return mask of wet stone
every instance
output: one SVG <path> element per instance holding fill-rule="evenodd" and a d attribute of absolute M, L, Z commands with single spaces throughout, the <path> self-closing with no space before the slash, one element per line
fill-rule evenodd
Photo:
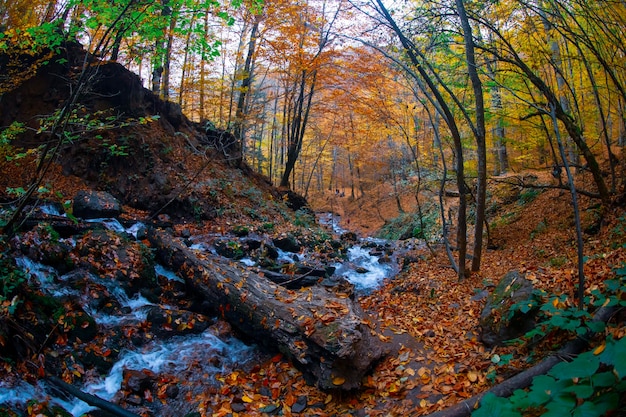
<path fill-rule="evenodd" d="M 135 394 L 131 395 L 129 395 L 125 400 L 126 403 L 130 405 L 138 406 L 141 405 L 142 401 L 142 399 L 139 395 Z"/>
<path fill-rule="evenodd" d="M 155 377 L 156 377 L 154 373 L 148 370 L 139 371 L 135 370 L 127 369 L 123 371 L 123 379 L 122 388 L 130 391 L 136 393 L 142 393 L 146 390 L 149 390 L 153 388 L 154 381 Z"/>
<path fill-rule="evenodd" d="M 165 392 L 167 397 L 173 399 L 177 397 L 180 391 L 179 386 L 175 384 L 171 384 L 169 385 L 168 385 Z"/>
<path fill-rule="evenodd" d="M 231 407 L 232 411 L 238 413 L 242 413 L 246 411 L 247 409 L 245 404 L 241 402 L 233 402 L 231 405 Z"/>
<path fill-rule="evenodd" d="M 299 413 L 305 410 L 308 404 L 307 401 L 307 397 L 305 396 L 299 396 L 296 402 L 292 405 L 291 410 L 293 412 Z"/>
<path fill-rule="evenodd" d="M 109 193 L 101 191 L 86 191 L 80 190 L 75 196 L 73 202 L 73 214 L 77 217 L 88 219 L 116 217 L 121 214 L 121 207 L 118 200 Z"/>
<path fill-rule="evenodd" d="M 301 246 L 296 239 L 292 236 L 286 236 L 282 237 L 273 239 L 273 243 L 276 247 L 285 251 L 293 253 L 297 253 L 301 250 Z"/>

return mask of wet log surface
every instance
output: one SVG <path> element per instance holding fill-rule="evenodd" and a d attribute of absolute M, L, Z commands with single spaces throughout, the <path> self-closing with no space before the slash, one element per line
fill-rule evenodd
<path fill-rule="evenodd" d="M 382 343 L 370 327 L 370 321 L 357 302 L 344 293 L 332 291 L 320 285 L 316 285 L 298 290 L 290 290 L 274 283 L 262 275 L 246 269 L 241 265 L 209 253 L 197 253 L 165 231 L 158 229 L 149 229 L 147 238 L 156 250 L 157 259 L 185 279 L 189 291 L 201 296 L 225 319 L 236 329 L 259 344 L 282 352 L 300 369 L 308 380 L 322 389 L 350 390 L 359 388 L 363 377 L 386 352 Z"/>

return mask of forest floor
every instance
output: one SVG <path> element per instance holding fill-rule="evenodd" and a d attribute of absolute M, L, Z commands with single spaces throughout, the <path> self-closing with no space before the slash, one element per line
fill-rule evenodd
<path fill-rule="evenodd" d="M 530 349 L 522 346 L 486 348 L 479 339 L 479 319 L 485 300 L 477 295 L 492 288 L 508 271 L 517 270 L 532 280 L 535 286 L 552 294 L 567 294 L 567 303 L 574 303 L 577 280 L 576 237 L 570 195 L 562 190 L 534 190 L 519 186 L 519 175 L 490 180 L 490 243 L 483 256 L 481 269 L 459 282 L 442 245 L 418 246 L 406 255 L 415 261 L 371 294 L 361 298 L 361 304 L 379 326 L 381 337 L 392 352 L 377 364 L 358 392 L 325 392 L 308 385 L 301 373 L 278 354 L 248 369 L 221 376 L 222 390 L 210 389 L 189 400 L 199 404 L 201 415 L 220 416 L 243 416 L 232 410 L 234 393 L 248 403 L 246 416 L 264 415 L 268 405 L 278 403 L 284 416 L 421 416 L 443 409 L 483 391 L 528 367 L 563 344 L 563 339 L 549 337 Z M 614 275 L 613 269 L 626 263 L 626 249 L 623 244 L 626 233 L 626 215 L 622 207 L 605 213 L 600 223 L 596 201 L 582 197 L 581 204 L 585 234 L 585 267 L 586 291 L 602 287 L 602 282 Z M 335 213 L 341 214 L 341 226 L 364 237 L 373 235 L 389 220 L 398 215 L 396 202 L 392 200 L 366 202 L 332 195 L 310 197 L 312 209 L 325 213 L 331 205 Z M 68 195 L 87 186 L 53 171 L 56 187 Z M 211 223 L 211 230 L 225 229 L 237 223 L 238 219 L 222 216 Z M 405 211 L 414 210 L 414 196 L 408 195 L 401 198 Z M 300 413 L 290 411 L 302 398 L 306 398 L 307 408 Z M 611 329 L 617 339 L 626 334 L 626 328 L 623 323 Z M 541 182 L 550 183 L 546 174 L 534 172 Z M 280 227 L 288 230 L 289 224 Z"/>
<path fill-rule="evenodd" d="M 381 362 L 369 381 L 369 388 L 355 398 L 336 403 L 338 416 L 347 408 L 369 408 L 367 415 L 411 416 L 425 415 L 445 408 L 485 390 L 526 368 L 539 359 L 557 349 L 563 340 L 548 337 L 530 350 L 520 345 L 488 349 L 479 340 L 479 319 L 485 300 L 474 295 L 497 284 L 507 271 L 516 270 L 527 275 L 536 287 L 555 295 L 565 294 L 569 303 L 575 303 L 574 295 L 578 284 L 576 233 L 570 193 L 561 189 L 540 190 L 520 187 L 519 178 L 531 178 L 537 183 L 550 184 L 552 180 L 547 172 L 527 172 L 490 179 L 490 243 L 482 258 L 481 268 L 459 283 L 442 246 L 420 249 L 413 255 L 421 260 L 361 301 L 367 309 L 380 321 L 387 334 L 400 344 L 400 351 Z M 588 259 L 585 264 L 586 291 L 602 287 L 604 281 L 614 275 L 613 269 L 626 263 L 626 250 L 623 244 L 626 231 L 626 217 L 622 207 L 606 214 L 601 222 L 596 201 L 579 196 L 585 240 L 584 254 Z M 340 226 L 369 236 L 399 214 L 395 199 L 376 201 L 354 200 L 330 193 L 312 201 L 313 208 L 325 210 L 332 206 L 341 217 Z M 415 210 L 415 198 L 406 194 L 400 201 L 405 211 Z M 614 330 L 618 338 L 626 333 L 623 323 Z M 503 356 L 511 360 L 498 362 Z"/>

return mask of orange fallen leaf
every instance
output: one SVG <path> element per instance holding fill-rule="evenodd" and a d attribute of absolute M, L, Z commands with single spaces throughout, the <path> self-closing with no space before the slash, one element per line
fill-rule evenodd
<path fill-rule="evenodd" d="M 344 377 L 336 376 L 337 377 L 333 377 L 332 380 L 333 384 L 337 386 L 343 385 L 345 383 L 345 379 Z"/>
<path fill-rule="evenodd" d="M 478 379 L 478 375 L 476 372 L 472 371 L 469 371 L 467 375 L 469 381 L 472 382 L 472 383 L 477 381 Z"/>
<path fill-rule="evenodd" d="M 606 343 L 602 343 L 602 344 L 594 349 L 593 352 L 594 355 L 598 355 L 602 353 L 605 349 L 606 347 Z"/>

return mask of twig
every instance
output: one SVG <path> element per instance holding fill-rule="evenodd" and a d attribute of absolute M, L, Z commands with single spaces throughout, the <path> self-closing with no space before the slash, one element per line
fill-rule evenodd
<path fill-rule="evenodd" d="M 120 417 L 140 417 L 140 416 L 106 400 L 91 394 L 86 393 L 70 384 L 69 384 L 57 377 L 49 376 L 46 380 L 56 387 L 65 392 L 85 402 L 90 405 Z"/>

